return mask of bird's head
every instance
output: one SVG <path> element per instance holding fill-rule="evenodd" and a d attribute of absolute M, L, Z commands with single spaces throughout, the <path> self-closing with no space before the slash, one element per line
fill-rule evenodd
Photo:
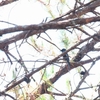
<path fill-rule="evenodd" d="M 64 52 L 67 50 L 63 48 L 61 51 Z"/>

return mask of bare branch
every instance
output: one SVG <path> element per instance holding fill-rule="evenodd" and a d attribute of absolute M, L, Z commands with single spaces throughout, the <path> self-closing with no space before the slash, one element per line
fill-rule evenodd
<path fill-rule="evenodd" d="M 2 6 L 12 3 L 16 1 L 19 1 L 17 0 L 3 0 L 0 2 L 0 6 Z"/>

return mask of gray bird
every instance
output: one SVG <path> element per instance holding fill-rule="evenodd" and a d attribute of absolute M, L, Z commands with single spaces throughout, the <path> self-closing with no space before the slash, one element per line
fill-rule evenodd
<path fill-rule="evenodd" d="M 69 67 L 68 70 L 70 70 L 70 65 L 68 53 L 66 53 L 63 57 L 64 60 L 67 61 L 68 67 Z M 62 51 L 62 53 L 66 51 L 67 50 L 63 48 L 61 51 Z"/>

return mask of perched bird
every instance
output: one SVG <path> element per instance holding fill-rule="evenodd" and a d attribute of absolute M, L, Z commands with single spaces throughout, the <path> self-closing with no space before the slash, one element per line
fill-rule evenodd
<path fill-rule="evenodd" d="M 68 68 L 69 66 L 68 70 L 70 70 L 70 66 L 69 57 L 67 53 L 63 56 L 63 58 L 66 62 L 67 60 Z M 62 49 L 62 51 L 61 49 L 62 53 L 66 51 L 66 49 Z"/>
<path fill-rule="evenodd" d="M 81 71 L 80 73 L 81 75 L 85 75 L 87 73 L 85 71 Z"/>
<path fill-rule="evenodd" d="M 25 76 L 24 79 L 24 80 L 26 83 L 30 83 L 30 81 L 31 81 L 29 77 Z"/>

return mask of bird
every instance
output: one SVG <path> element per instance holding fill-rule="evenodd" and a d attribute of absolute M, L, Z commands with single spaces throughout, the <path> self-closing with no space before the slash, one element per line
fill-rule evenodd
<path fill-rule="evenodd" d="M 67 52 L 63 57 L 63 60 L 67 61 L 68 66 L 68 70 L 70 70 L 70 65 L 71 65 L 69 61 L 69 56 Z M 61 51 L 62 53 L 66 51 L 67 50 L 63 48 Z"/>
<path fill-rule="evenodd" d="M 86 71 L 81 71 L 80 73 L 81 75 L 85 75 L 86 73 Z"/>
<path fill-rule="evenodd" d="M 26 83 L 30 83 L 30 81 L 31 81 L 29 77 L 25 75 L 24 80 Z"/>

